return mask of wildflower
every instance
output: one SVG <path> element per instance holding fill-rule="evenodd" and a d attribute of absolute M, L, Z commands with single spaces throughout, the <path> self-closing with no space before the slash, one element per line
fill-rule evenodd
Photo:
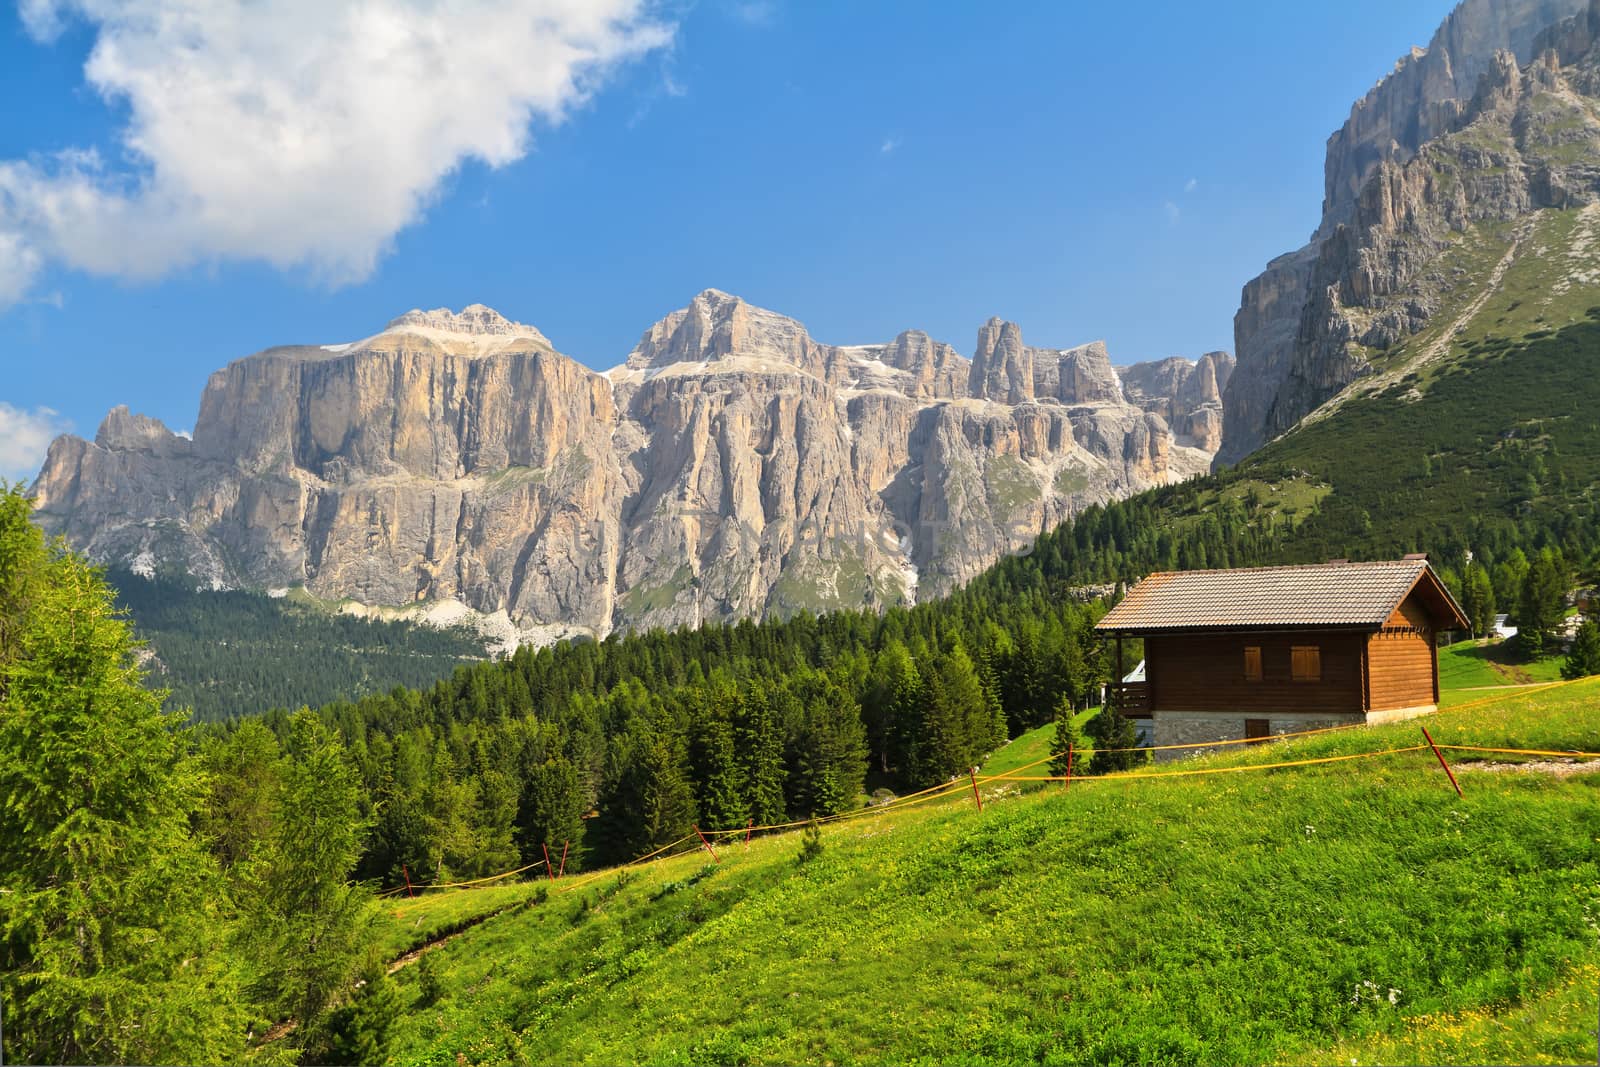
<path fill-rule="evenodd" d="M 1392 1006 L 1397 1004 L 1401 991 L 1394 988 L 1389 988 L 1388 993 L 1388 1003 Z"/>

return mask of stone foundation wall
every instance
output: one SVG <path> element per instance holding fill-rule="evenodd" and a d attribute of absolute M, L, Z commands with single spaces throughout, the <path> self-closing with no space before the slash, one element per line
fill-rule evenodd
<path fill-rule="evenodd" d="M 1345 715 L 1277 713 L 1236 713 L 1157 711 L 1152 714 L 1155 746 L 1197 744 L 1244 738 L 1246 718 L 1264 718 L 1268 720 L 1270 733 L 1274 735 L 1319 729 L 1365 721 L 1360 714 Z M 1156 762 L 1167 762 L 1215 751 L 1211 746 L 1155 752 Z"/>
<path fill-rule="evenodd" d="M 1433 713 L 1438 710 L 1437 705 L 1432 703 L 1410 707 L 1369 712 L 1366 719 L 1369 724 L 1377 724 L 1401 721 Z"/>

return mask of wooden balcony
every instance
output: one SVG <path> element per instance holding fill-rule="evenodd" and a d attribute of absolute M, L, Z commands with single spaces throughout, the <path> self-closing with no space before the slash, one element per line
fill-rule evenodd
<path fill-rule="evenodd" d="M 1149 715 L 1151 711 L 1151 694 L 1148 682 L 1121 682 L 1111 684 L 1108 688 L 1108 697 L 1124 716 L 1142 716 Z"/>

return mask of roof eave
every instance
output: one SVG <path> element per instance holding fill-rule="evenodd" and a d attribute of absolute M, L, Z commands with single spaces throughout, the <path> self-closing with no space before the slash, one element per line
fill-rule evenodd
<path fill-rule="evenodd" d="M 1186 624 L 1163 625 L 1137 624 L 1108 626 L 1101 622 L 1093 628 L 1098 632 L 1110 635 L 1141 636 L 1148 634 L 1227 633 L 1265 633 L 1289 631 L 1301 632 L 1314 631 L 1375 632 L 1381 628 L 1384 620 L 1377 621 L 1348 622 L 1238 623 L 1190 625 Z"/>

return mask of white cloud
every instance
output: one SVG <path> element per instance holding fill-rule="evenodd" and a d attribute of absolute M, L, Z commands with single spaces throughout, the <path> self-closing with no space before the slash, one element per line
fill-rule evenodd
<path fill-rule="evenodd" d="M 1192 193 L 1198 188 L 1198 180 L 1195 178 L 1191 178 L 1184 184 L 1183 191 L 1186 193 Z"/>
<path fill-rule="evenodd" d="M 11 480 L 31 480 L 42 464 L 51 441 L 57 436 L 70 430 L 70 423 L 59 417 L 57 412 L 47 407 L 37 407 L 30 411 L 20 409 L 0 400 L 0 478 Z"/>
<path fill-rule="evenodd" d="M 115 159 L 89 149 L 0 163 L 0 306 L 18 300 L 46 264 L 141 280 L 198 263 L 258 259 L 279 268 L 303 268 L 331 284 L 367 277 L 398 231 L 419 218 L 448 176 L 467 159 L 503 167 L 528 153 L 534 120 L 557 123 L 587 100 L 618 64 L 671 42 L 674 27 L 651 17 L 647 0 L 188 0 L 22 0 L 22 22 L 44 44 L 74 18 L 93 26 L 95 43 L 85 67 L 86 80 L 126 118 Z"/>
<path fill-rule="evenodd" d="M 885 155 L 890 154 L 897 150 L 902 141 L 897 137 L 888 137 L 882 143 L 880 149 L 880 153 Z"/>
<path fill-rule="evenodd" d="M 1163 209 L 1167 217 L 1169 223 L 1175 225 L 1179 223 L 1181 216 L 1181 212 L 1179 207 L 1173 200 L 1165 200 L 1163 203 Z"/>

